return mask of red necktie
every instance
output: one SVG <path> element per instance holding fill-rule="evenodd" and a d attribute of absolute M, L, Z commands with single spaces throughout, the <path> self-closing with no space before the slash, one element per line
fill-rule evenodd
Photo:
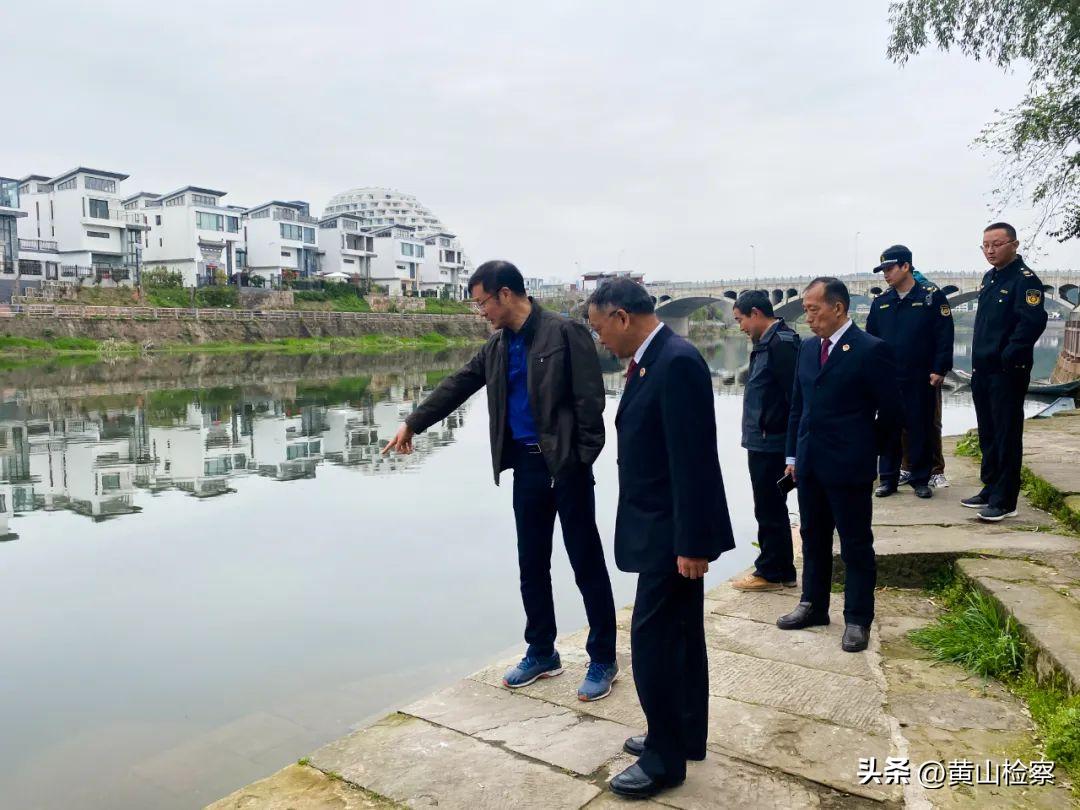
<path fill-rule="evenodd" d="M 829 356 L 830 339 L 824 339 L 821 344 L 820 357 L 820 367 L 824 366 Z"/>
<path fill-rule="evenodd" d="M 638 365 L 635 359 L 631 359 L 631 361 L 627 369 L 626 376 L 626 382 L 628 382 L 635 371 L 637 369 Z"/>

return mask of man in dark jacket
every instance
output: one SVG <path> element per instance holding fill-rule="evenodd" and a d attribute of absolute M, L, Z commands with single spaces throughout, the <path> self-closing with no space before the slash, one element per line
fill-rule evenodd
<path fill-rule="evenodd" d="M 800 338 L 781 318 L 775 318 L 771 301 L 765 291 L 749 291 L 741 294 L 734 304 L 733 312 L 741 330 L 753 341 L 743 398 L 742 447 L 746 448 L 757 524 L 759 553 L 753 573 L 732 583 L 735 589 L 746 591 L 773 591 L 796 586 L 796 573 L 793 560 L 792 532 L 788 515 L 786 494 L 777 486 L 785 471 L 785 445 L 795 367 Z"/>
<path fill-rule="evenodd" d="M 884 251 L 874 272 L 882 272 L 890 289 L 873 300 L 866 324 L 866 332 L 885 341 L 890 347 L 897 362 L 898 381 L 903 401 L 904 423 L 888 440 L 879 460 L 879 485 L 875 491 L 876 497 L 887 497 L 897 492 L 903 451 L 903 441 L 906 436 L 909 474 L 907 482 L 911 484 L 917 497 L 930 498 L 933 493 L 930 483 L 935 461 L 935 412 L 938 400 L 937 393 L 952 367 L 954 330 L 950 306 L 944 294 L 936 286 L 918 283 L 914 277 L 911 251 L 903 245 L 894 245 Z"/>
<path fill-rule="evenodd" d="M 643 287 L 624 277 L 606 282 L 589 298 L 589 320 L 600 341 L 620 358 L 630 358 L 626 382 L 617 413 L 619 496 L 615 535 L 616 563 L 621 570 L 639 573 L 631 633 L 632 666 L 639 699 L 648 724 L 647 735 L 630 737 L 623 747 L 640 758 L 611 781 L 612 791 L 628 797 L 647 797 L 685 780 L 687 760 L 705 758 L 708 715 L 708 672 L 704 629 L 703 578 L 711 561 L 734 545 L 717 451 L 713 388 L 709 368 L 697 350 L 656 318 L 652 300 Z"/>
<path fill-rule="evenodd" d="M 496 485 L 502 469 L 514 469 L 513 501 L 517 531 L 521 592 L 526 615 L 525 639 L 529 646 L 522 661 L 506 673 L 503 684 L 513 689 L 562 673 L 561 659 L 554 645 L 557 633 L 550 574 L 550 564 L 555 515 L 560 518 L 565 546 L 583 598 L 590 627 L 586 648 L 591 662 L 577 696 L 584 701 L 607 696 L 618 673 L 615 651 L 616 625 L 612 591 L 595 519 L 594 482 L 591 467 L 603 448 L 605 394 L 596 347 L 585 326 L 543 309 L 527 297 L 521 272 L 508 261 L 490 261 L 480 266 L 468 282 L 474 305 L 497 330 L 465 367 L 441 382 L 434 392 L 408 417 L 384 451 L 412 452 L 412 437 L 449 415 L 481 387 L 487 386 L 492 461 Z"/>
<path fill-rule="evenodd" d="M 961 501 L 964 506 L 979 509 L 978 517 L 983 521 L 996 522 L 1016 515 L 1021 479 L 1023 423 L 1023 404 L 1031 374 L 1034 345 L 1045 329 L 1047 319 L 1041 282 L 1017 253 L 1019 245 L 1015 229 L 1007 223 L 995 223 L 984 229 L 982 249 L 992 268 L 983 278 L 980 286 L 972 346 L 972 394 L 975 406 L 982 460 L 981 471 L 982 491 Z"/>
<path fill-rule="evenodd" d="M 804 290 L 803 302 L 808 324 L 816 337 L 801 342 L 787 437 L 788 472 L 797 480 L 804 558 L 802 598 L 795 610 L 777 619 L 777 625 L 784 630 L 829 624 L 834 529 L 839 534 L 841 555 L 845 565 L 844 633 L 841 647 L 850 653 L 866 649 L 873 617 L 876 570 L 872 528 L 872 490 L 876 472 L 878 449 L 883 439 L 899 429 L 902 413 L 893 356 L 887 344 L 859 329 L 849 317 L 850 296 L 845 285 L 834 277 L 817 278 Z"/>

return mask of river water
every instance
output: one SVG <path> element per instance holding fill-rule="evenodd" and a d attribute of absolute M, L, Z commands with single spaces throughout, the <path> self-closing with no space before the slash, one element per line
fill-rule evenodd
<path fill-rule="evenodd" d="M 16 808 L 184 808 L 200 806 L 275 770 L 385 710 L 451 682 L 522 643 L 509 473 L 499 489 L 492 483 L 482 395 L 418 439 L 414 456 L 381 458 L 377 451 L 419 399 L 469 355 L 468 350 L 393 356 L 192 356 L 98 365 L 57 365 L 0 372 L 0 682 L 0 806 Z M 730 335 L 701 346 L 715 373 L 719 448 L 738 546 L 714 565 L 707 582 L 714 585 L 752 563 L 754 529 L 744 452 L 739 447 L 740 387 L 729 379 L 748 359 L 747 341 Z M 598 522 L 607 548 L 617 605 L 632 601 L 634 578 L 615 570 L 610 557 L 617 489 L 611 442 L 596 465 Z M 585 616 L 562 548 L 552 561 L 556 606 L 562 631 L 584 626 Z M 961 391 L 946 393 L 945 431 L 954 434 L 975 425 L 970 396 Z M 1051 330 L 1039 345 L 1036 376 L 1049 375 L 1062 334 Z M 606 419 L 611 433 L 622 376 L 616 364 L 608 362 Z M 956 365 L 964 368 L 968 350 L 961 334 Z"/>

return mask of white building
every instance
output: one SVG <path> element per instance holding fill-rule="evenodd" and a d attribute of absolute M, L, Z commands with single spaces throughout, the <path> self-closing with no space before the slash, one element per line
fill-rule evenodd
<path fill-rule="evenodd" d="M 232 276 L 244 268 L 245 258 L 242 224 L 244 209 L 222 205 L 221 199 L 227 192 L 194 186 L 188 186 L 164 195 L 141 192 L 123 200 L 124 209 L 144 214 L 150 230 L 145 241 L 143 263 L 146 268 L 162 268 L 182 274 L 185 287 L 216 283 L 227 283 Z"/>
<path fill-rule="evenodd" d="M 413 195 L 403 194 L 392 189 L 377 187 L 363 187 L 342 192 L 333 196 L 324 210 L 324 217 L 339 213 L 350 213 L 365 219 L 364 224 L 375 227 L 389 225 L 408 225 L 422 233 L 432 233 L 446 229 L 431 210 L 419 203 Z"/>
<path fill-rule="evenodd" d="M 147 224 L 141 212 L 124 211 L 117 187 L 128 175 L 114 172 L 79 167 L 51 178 L 32 174 L 21 179 L 18 188 L 19 206 L 28 215 L 19 221 L 19 275 L 52 279 L 132 284 L 138 281 Z"/>
<path fill-rule="evenodd" d="M 420 270 L 426 254 L 426 238 L 417 235 L 411 226 L 398 225 L 372 229 L 369 234 L 374 238 L 374 256 L 371 261 L 371 280 L 374 285 L 385 287 L 390 296 L 414 295 L 420 295 Z"/>
<path fill-rule="evenodd" d="M 317 220 L 311 216 L 308 203 L 300 201 L 271 201 L 246 211 L 243 237 L 247 247 L 246 261 L 250 273 L 261 277 L 275 285 L 279 284 L 283 274 L 304 278 L 314 276 L 318 269 Z"/>
<path fill-rule="evenodd" d="M 630 271 L 593 271 L 582 274 L 581 281 L 581 288 L 584 292 L 589 293 L 593 292 L 603 283 L 608 280 L 616 278 L 627 278 L 639 284 L 644 284 L 644 274 Z"/>
<path fill-rule="evenodd" d="M 421 268 L 421 293 L 454 300 L 462 300 L 468 295 L 464 288 L 468 278 L 464 273 L 465 264 L 464 255 L 457 237 L 453 234 L 445 232 L 438 232 L 425 238 L 425 250 Z"/>
<path fill-rule="evenodd" d="M 371 282 L 371 261 L 375 257 L 374 237 L 369 234 L 363 224 L 362 218 L 349 214 L 340 214 L 322 218 L 319 222 L 318 240 L 320 257 L 320 273 L 325 276 L 336 273 L 343 273 L 353 277 L 359 277 L 365 287 Z"/>

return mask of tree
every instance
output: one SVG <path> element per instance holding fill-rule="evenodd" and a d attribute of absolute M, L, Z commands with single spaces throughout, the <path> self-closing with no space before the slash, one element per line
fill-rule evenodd
<path fill-rule="evenodd" d="M 1080 236 L 1080 19 L 1079 0 L 904 0 L 890 4 L 891 35 L 887 56 L 901 65 L 928 46 L 957 51 L 976 60 L 988 60 L 1005 69 L 1022 60 L 1030 64 L 1032 72 L 1025 97 L 1011 111 L 996 110 L 1000 118 L 984 128 L 975 143 L 1003 155 L 1000 186 L 993 193 L 1002 207 L 1027 197 L 1038 212 L 1037 230 L 1063 241 Z"/>

